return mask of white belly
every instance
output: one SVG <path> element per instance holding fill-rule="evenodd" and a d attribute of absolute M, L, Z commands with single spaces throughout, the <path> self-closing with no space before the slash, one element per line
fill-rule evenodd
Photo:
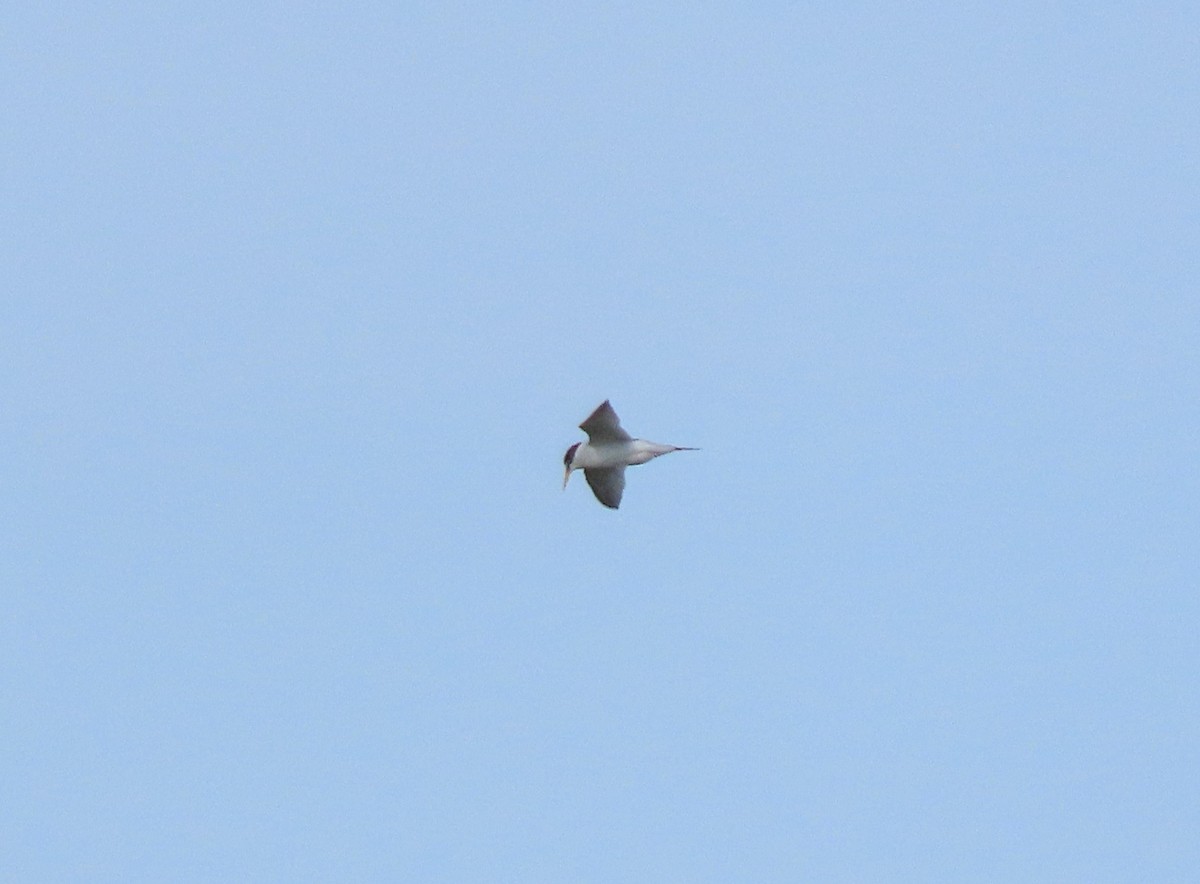
<path fill-rule="evenodd" d="M 596 446 L 589 444 L 584 446 L 576 455 L 575 464 L 577 468 L 604 468 L 644 464 L 656 457 L 674 450 L 672 446 L 663 445 L 639 439 L 635 439 L 627 442 L 613 443 Z"/>

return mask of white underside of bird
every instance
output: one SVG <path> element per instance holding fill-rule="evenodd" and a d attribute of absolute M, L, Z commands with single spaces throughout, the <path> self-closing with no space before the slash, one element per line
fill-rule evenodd
<path fill-rule="evenodd" d="M 596 498 L 605 506 L 615 509 L 619 507 L 625 484 L 625 467 L 643 464 L 659 456 L 677 451 L 696 449 L 679 446 L 662 444 L 632 437 L 621 427 L 619 418 L 607 399 L 579 426 L 589 437 L 587 443 L 577 443 L 569 448 L 564 458 L 565 470 L 563 488 L 567 486 L 572 470 L 581 469 Z"/>

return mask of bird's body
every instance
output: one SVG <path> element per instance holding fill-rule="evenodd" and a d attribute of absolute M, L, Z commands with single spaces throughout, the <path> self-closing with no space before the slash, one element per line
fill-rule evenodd
<path fill-rule="evenodd" d="M 627 466 L 643 464 L 659 456 L 676 451 L 694 449 L 657 443 L 631 437 L 620 425 L 619 419 L 607 399 L 580 426 L 589 436 L 588 442 L 572 444 L 564 457 L 565 472 L 563 485 L 565 489 L 572 470 L 582 469 L 586 479 L 598 500 L 604 505 L 614 509 L 618 508 L 624 489 L 624 471 Z"/>

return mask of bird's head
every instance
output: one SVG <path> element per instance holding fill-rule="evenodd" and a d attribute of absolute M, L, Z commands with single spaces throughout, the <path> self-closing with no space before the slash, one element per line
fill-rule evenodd
<path fill-rule="evenodd" d="M 571 473 L 576 453 L 581 443 L 577 442 L 569 447 L 566 452 L 563 460 L 565 468 L 563 487 L 565 489 Z"/>

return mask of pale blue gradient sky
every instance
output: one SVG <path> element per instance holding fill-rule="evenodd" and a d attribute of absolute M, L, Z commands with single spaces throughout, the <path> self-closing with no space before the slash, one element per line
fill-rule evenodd
<path fill-rule="evenodd" d="M 16 881 L 1186 881 L 1200 865 L 1200 468 L 1200 14 L 1194 4 L 338 4 L 56 4 L 5 11 L 0 62 L 6 105 L 0 161 L 6 295 L 0 300 L 1 754 L 0 877 Z M 561 457 L 588 411 L 609 396 L 634 434 L 704 449 L 633 469 L 621 511 L 599 507 L 581 481 L 560 493 Z"/>

